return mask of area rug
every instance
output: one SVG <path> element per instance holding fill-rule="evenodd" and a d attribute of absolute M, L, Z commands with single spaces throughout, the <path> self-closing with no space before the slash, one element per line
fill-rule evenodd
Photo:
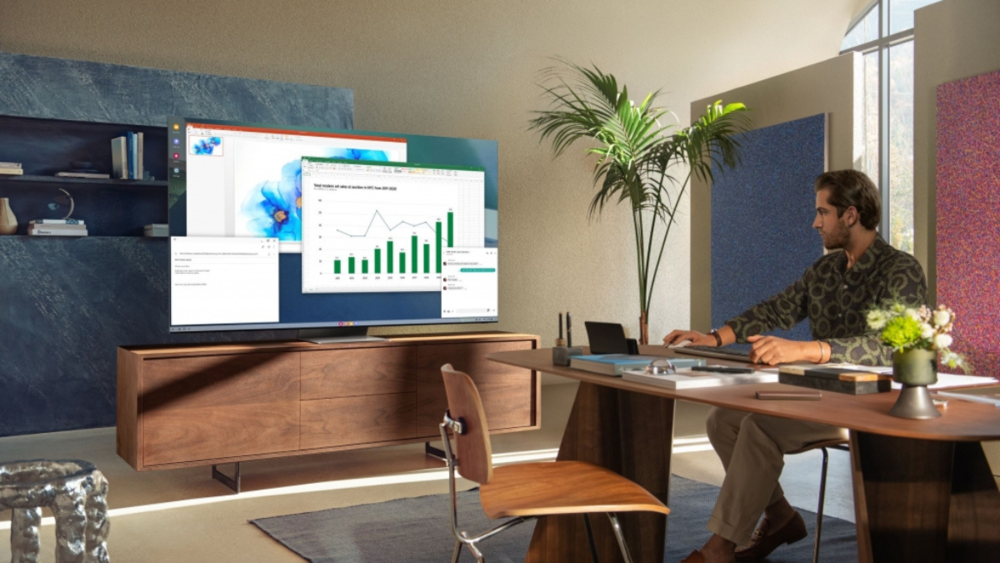
<path fill-rule="evenodd" d="M 450 502 L 447 495 L 431 495 L 380 503 L 253 520 L 254 525 L 311 563 L 374 563 L 379 562 L 438 563 L 450 561 L 454 544 L 448 517 Z M 716 487 L 672 475 L 665 562 L 677 562 L 702 545 L 710 534 L 705 527 L 718 493 Z M 844 563 L 858 561 L 854 523 L 826 516 L 823 523 L 821 558 L 826 561 Z M 526 522 L 480 543 L 487 560 L 493 563 L 514 563 L 524 561 L 534 525 Z M 499 522 L 486 520 L 479 504 L 478 492 L 474 490 L 459 494 L 459 523 L 463 529 L 478 533 Z M 807 562 L 812 560 L 812 542 L 815 513 L 799 510 L 809 526 L 810 537 L 795 544 L 778 549 L 766 560 L 775 563 Z M 461 562 L 474 562 L 472 555 L 463 549 Z"/>

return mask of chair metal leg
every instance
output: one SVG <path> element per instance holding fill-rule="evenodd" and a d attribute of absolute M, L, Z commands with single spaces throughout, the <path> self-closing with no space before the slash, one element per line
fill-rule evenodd
<path fill-rule="evenodd" d="M 823 456 L 819 493 L 819 497 L 814 538 L 814 550 L 813 563 L 818 563 L 820 546 L 826 485 L 828 469 L 828 460 L 829 458 L 827 448 L 820 448 Z"/>
<path fill-rule="evenodd" d="M 455 546 L 451 563 L 458 563 L 463 543 L 458 539 Z"/>
<path fill-rule="evenodd" d="M 589 543 L 591 551 L 592 561 L 594 563 L 600 563 L 599 555 L 597 551 L 596 544 L 592 530 L 591 524 L 589 518 L 589 514 L 583 514 Z"/>
<path fill-rule="evenodd" d="M 606 513 L 610 520 L 622 553 L 625 563 L 632 563 L 632 559 L 629 553 L 620 524 L 614 513 Z"/>
<path fill-rule="evenodd" d="M 485 563 L 485 558 L 478 548 L 475 544 L 475 540 L 467 544 L 468 548 L 475 558 L 478 563 Z"/>

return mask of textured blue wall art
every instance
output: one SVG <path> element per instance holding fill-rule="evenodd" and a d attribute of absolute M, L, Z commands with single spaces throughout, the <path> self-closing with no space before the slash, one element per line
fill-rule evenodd
<path fill-rule="evenodd" d="M 714 328 L 779 292 L 795 281 L 823 252 L 822 242 L 811 226 L 815 216 L 814 180 L 826 170 L 826 115 L 814 116 L 754 130 L 745 134 L 742 141 L 745 148 L 742 165 L 723 174 L 717 171 L 711 194 L 711 315 Z M 788 331 L 777 330 L 770 334 L 800 340 L 811 340 L 810 328 L 805 320 Z"/>
<path fill-rule="evenodd" d="M 126 345 L 291 338 L 292 332 L 168 334 L 168 247 L 166 239 L 91 236 L 83 239 L 42 239 L 23 236 L 0 237 L 0 436 L 115 425 L 116 347 Z M 353 94 L 351 90 L 0 53 L 0 115 L 119 124 L 165 128 L 168 115 L 174 115 L 334 129 L 353 129 Z M 119 197 L 129 205 L 102 204 L 127 214 L 137 202 L 148 208 L 148 193 L 140 197 L 123 189 Z M 0 197 L 16 198 L 27 212 L 18 219 L 23 222 L 35 217 L 34 203 L 26 202 L 26 187 L 7 195 L 0 186 Z M 166 188 L 155 190 L 164 218 L 167 207 Z M 98 216 L 94 222 L 107 229 L 119 218 Z M 133 232 L 134 225 L 115 226 L 121 232 Z M 79 195 L 84 204 L 94 194 Z M 51 173 L 38 163 L 39 173 Z"/>

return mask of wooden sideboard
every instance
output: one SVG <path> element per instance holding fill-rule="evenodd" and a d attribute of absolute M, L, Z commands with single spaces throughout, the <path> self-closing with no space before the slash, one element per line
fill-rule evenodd
<path fill-rule="evenodd" d="M 447 362 L 472 376 L 480 391 L 492 434 L 540 428 L 540 374 L 530 369 L 507 366 L 486 360 L 487 353 L 536 349 L 540 345 L 538 335 L 486 332 L 477 333 L 392 336 L 384 341 L 344 343 L 320 345 L 296 341 L 190 346 L 123 347 L 118 349 L 117 396 L 117 453 L 138 471 L 212 465 L 270 458 L 439 440 L 438 426 L 447 405 L 440 367 Z"/>

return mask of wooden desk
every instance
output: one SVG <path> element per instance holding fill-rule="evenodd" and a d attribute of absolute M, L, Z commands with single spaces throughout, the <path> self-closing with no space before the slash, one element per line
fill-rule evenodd
<path fill-rule="evenodd" d="M 978 441 L 1000 439 L 1000 407 L 952 400 L 944 417 L 929 421 L 900 419 L 887 415 L 899 392 L 860 396 L 824 392 L 821 402 L 755 400 L 756 390 L 795 388 L 777 383 L 688 390 L 669 390 L 551 364 L 550 348 L 487 354 L 489 360 L 567 377 L 581 382 L 557 459 L 586 461 L 609 468 L 638 482 L 667 504 L 673 431 L 674 401 L 678 399 L 792 419 L 850 428 L 854 494 L 860 562 L 995 562 L 1000 544 L 1000 493 Z M 527 558 L 529 562 L 590 561 L 583 518 L 559 516 L 542 518 L 537 524 Z M 635 561 L 662 563 L 667 517 L 653 514 L 631 514 L 622 520 Z M 602 561 L 620 561 L 610 526 L 597 526 L 601 519 L 592 519 Z M 660 347 L 643 347 L 643 354 L 669 356 L 674 353 Z"/>

